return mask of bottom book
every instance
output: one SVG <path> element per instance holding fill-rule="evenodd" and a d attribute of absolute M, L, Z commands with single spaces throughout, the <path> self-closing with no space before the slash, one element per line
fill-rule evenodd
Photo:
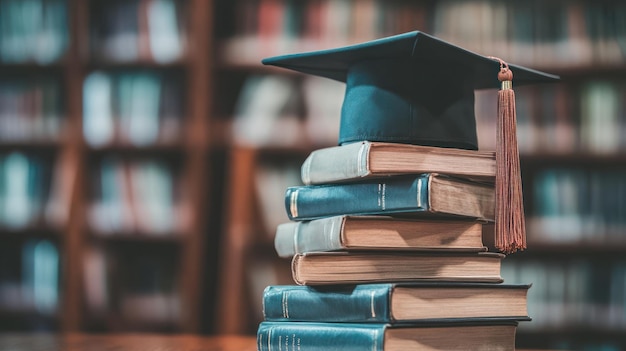
<path fill-rule="evenodd" d="M 515 336 L 517 325 L 516 321 L 493 323 L 481 323 L 468 320 L 464 323 L 416 324 L 417 325 L 364 323 L 360 324 L 346 323 L 284 322 L 262 322 L 258 328 L 257 337 L 257 350 L 262 351 L 330 351 L 334 350 L 349 351 L 391 351 L 418 350 L 439 351 L 443 350 L 506 351 L 515 351 Z"/>

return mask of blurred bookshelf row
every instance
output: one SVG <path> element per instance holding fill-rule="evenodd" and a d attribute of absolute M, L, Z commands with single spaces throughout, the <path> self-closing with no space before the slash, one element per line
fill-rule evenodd
<path fill-rule="evenodd" d="M 597 77 L 579 82 L 566 81 L 556 85 L 529 89 L 528 87 L 517 88 L 516 107 L 518 114 L 518 127 L 519 147 L 522 154 L 544 153 L 567 154 L 574 152 L 586 154 L 609 155 L 623 152 L 626 141 L 622 137 L 621 132 L 626 126 L 626 107 L 622 98 L 626 92 L 626 80 L 622 77 Z M 495 124 L 497 112 L 495 110 L 497 95 L 490 91 L 476 93 L 476 105 L 477 121 L 479 125 L 480 148 L 495 150 Z"/>
<path fill-rule="evenodd" d="M 622 168 L 606 170 L 580 169 L 565 167 L 561 168 L 546 168 L 537 173 L 533 181 L 533 214 L 528 220 L 530 229 L 531 239 L 537 242 L 580 243 L 588 242 L 592 243 L 619 244 L 626 244 L 626 171 Z"/>
<path fill-rule="evenodd" d="M 174 0 L 138 0 L 124 1 L 117 0 L 113 1 L 92 1 L 89 10 L 90 27 L 89 32 L 89 47 L 91 55 L 101 61 L 122 62 L 155 62 L 159 64 L 167 64 L 183 59 L 187 45 L 185 24 L 187 20 L 185 12 L 187 8 L 184 1 Z"/>
<path fill-rule="evenodd" d="M 50 64 L 60 59 L 65 53 L 69 44 L 68 9 L 66 0 L 53 0 L 49 1 L 33 0 L 22 1 L 18 0 L 2 0 L 0 4 L 0 21 L 2 25 L 0 29 L 0 60 L 5 63 L 14 63 L 35 62 L 41 64 Z"/>
<path fill-rule="evenodd" d="M 1 244 L 0 291 L 15 300 L 8 309 L 0 305 L 0 327 L 5 330 L 55 330 L 84 331 L 133 330 L 235 333 L 255 333 L 260 317 L 260 288 L 277 282 L 289 283 L 284 260 L 277 264 L 272 242 L 276 224 L 287 220 L 282 197 L 287 186 L 299 185 L 299 165 L 313 148 L 335 145 L 344 84 L 261 67 L 259 59 L 271 55 L 334 47 L 418 29 L 472 50 L 562 75 L 562 83 L 548 87 L 516 88 L 520 143 L 530 245 L 528 252 L 509 260 L 522 271 L 528 262 L 534 292 L 552 294 L 554 280 L 589 288 L 576 297 L 556 295 L 532 312 L 537 329 L 520 332 L 519 346 L 599 349 L 606 338 L 607 347 L 626 348 L 624 321 L 613 314 L 601 331 L 568 317 L 544 317 L 544 310 L 569 310 L 574 305 L 596 311 L 623 305 L 623 262 L 614 258 L 625 253 L 624 220 L 624 146 L 626 67 L 623 53 L 625 5 L 616 1 L 535 1 L 510 3 L 492 0 L 423 1 L 331 0 L 130 0 L 0 0 L 0 236 Z M 476 92 L 480 149 L 494 148 L 495 93 Z M 35 293 L 31 276 L 42 276 L 41 282 L 48 293 Z M 554 265 L 552 254 L 578 257 Z M 592 342 L 583 346 L 574 342 L 585 336 Z M 611 291 L 609 300 L 595 296 Z M 44 252 L 36 260 L 29 251 Z M 44 263 L 50 270 L 34 271 Z M 590 241 L 594 254 L 585 254 Z M 605 269 L 602 280 L 593 278 Z"/>
<path fill-rule="evenodd" d="M 46 330 L 49 324 L 57 325 L 60 307 L 61 281 L 61 256 L 57 243 L 53 240 L 37 238 L 31 238 L 19 243 L 11 242 L 4 242 L 0 249 L 0 310 L 3 315 L 11 316 L 13 320 L 9 322 L 4 319 L 0 322 L 2 329 L 10 328 L 11 324 L 25 326 L 38 330 Z M 39 320 L 31 324 L 32 318 L 28 315 L 37 316 Z M 28 310 L 28 314 L 22 313 Z"/>
<path fill-rule="evenodd" d="M 232 34 L 222 51 L 226 62 L 242 64 L 254 64 L 262 57 L 282 52 L 300 52 L 345 45 L 414 30 L 422 30 L 448 41 L 464 43 L 464 47 L 472 51 L 514 59 L 517 64 L 545 67 L 578 67 L 593 64 L 620 64 L 624 58 L 624 46 L 626 6 L 618 1 L 603 1 L 599 2 L 558 0 L 548 2 L 537 0 L 514 3 L 506 3 L 495 0 L 461 1 L 457 0 L 435 1 L 318 0 L 314 1 L 279 0 L 240 0 L 232 9 L 235 19 L 227 30 Z"/>
<path fill-rule="evenodd" d="M 113 157 L 105 157 L 93 169 L 94 175 L 90 177 L 93 183 L 92 191 L 93 195 L 89 211 L 89 225 L 99 235 L 134 235 L 161 236 L 180 236 L 185 225 L 183 220 L 190 215 L 183 213 L 180 196 L 180 176 L 175 174 L 176 170 L 162 160 L 155 159 L 133 160 L 123 160 Z"/>
<path fill-rule="evenodd" d="M 8 77 L 0 83 L 0 141 L 10 142 L 29 141 L 60 141 L 65 121 L 61 95 L 62 91 L 59 80 L 52 75 L 46 76 L 30 76 Z"/>
<path fill-rule="evenodd" d="M 613 154 L 621 152 L 626 144 L 622 131 L 626 129 L 626 106 L 623 98 L 626 93 L 626 79 L 595 78 L 575 83 L 563 83 L 539 87 L 522 87 L 517 89 L 516 106 L 518 117 L 519 148 L 522 154 L 541 154 L 546 152 L 566 154 L 574 152 L 594 154 Z M 302 144 L 317 145 L 331 145 L 336 143 L 344 87 L 342 83 L 316 77 L 280 76 L 270 74 L 258 75 L 246 77 L 234 108 L 234 137 L 236 142 L 242 145 L 297 147 Z M 495 150 L 497 94 L 492 91 L 477 91 L 475 106 L 481 149 Z"/>
<path fill-rule="evenodd" d="M 206 141 L 210 91 L 207 39 L 210 35 L 211 3 L 197 0 L 133 0 L 129 1 L 73 0 L 0 0 L 0 219 L 0 239 L 10 254 L 2 255 L 0 329 L 14 331 L 39 330 L 92 331 L 141 331 L 198 332 L 210 329 L 213 321 L 202 313 L 212 309 L 211 300 L 215 270 L 214 258 L 204 256 L 205 242 L 212 257 L 220 225 L 208 226 L 213 219 L 219 222 L 219 210 L 207 214 L 211 179 L 220 179 L 220 157 Z"/>
<path fill-rule="evenodd" d="M 623 333 L 626 320 L 624 309 L 626 298 L 625 290 L 626 262 L 620 257 L 615 257 L 609 262 L 592 261 L 570 256 L 571 257 L 551 257 L 547 259 L 527 258 L 523 260 L 510 258 L 503 264 L 502 275 L 506 283 L 534 282 L 528 293 L 528 310 L 533 319 L 531 323 L 520 324 L 520 333 L 528 339 L 543 339 L 540 345 L 553 349 L 584 350 L 619 350 L 623 348 L 618 336 Z M 565 335 L 565 330 L 578 331 L 579 336 Z M 607 288 L 598 290 L 597 286 L 602 286 Z"/>
<path fill-rule="evenodd" d="M 180 282 L 177 272 L 180 268 L 177 263 L 180 253 L 176 247 L 161 246 L 150 250 L 142 250 L 139 243 L 123 245 L 124 246 L 98 245 L 89 248 L 85 253 L 85 266 L 84 273 L 86 296 L 85 304 L 89 314 L 86 324 L 93 330 L 110 330 L 112 324 L 123 323 L 125 328 L 140 331 L 160 330 L 167 332 L 177 331 L 181 327 L 182 313 Z"/>
<path fill-rule="evenodd" d="M 85 139 L 90 146 L 98 147 L 114 144 L 127 144 L 140 147 L 148 145 L 173 143 L 181 141 L 180 129 L 183 121 L 183 92 L 179 74 L 172 72 L 147 71 L 137 70 L 129 72 L 112 72 L 94 71 L 86 77 L 83 88 L 83 130 Z"/>

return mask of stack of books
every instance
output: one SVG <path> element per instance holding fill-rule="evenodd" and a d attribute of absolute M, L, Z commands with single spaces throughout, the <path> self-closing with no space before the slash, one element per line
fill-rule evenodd
<path fill-rule="evenodd" d="M 289 187 L 286 192 L 287 213 L 292 221 L 278 225 L 275 238 L 275 248 L 279 256 L 292 259 L 293 280 L 299 285 L 268 286 L 263 295 L 264 317 L 257 334 L 259 350 L 315 350 L 319 349 L 380 350 L 433 349 L 514 350 L 517 321 L 529 320 L 526 306 L 528 285 L 501 284 L 500 267 L 503 254 L 488 252 L 483 242 L 483 225 L 493 219 L 495 157 L 493 153 L 402 144 L 365 142 L 314 150 L 301 167 L 304 186 Z M 359 170 L 361 161 L 365 168 Z"/>
<path fill-rule="evenodd" d="M 473 98 L 459 102 L 464 108 L 453 107 L 447 112 L 445 104 L 457 104 L 447 94 L 450 86 L 434 83 L 429 55 L 438 58 L 459 55 L 441 66 L 446 68 L 476 59 L 472 54 L 419 32 L 415 32 L 341 49 L 269 59 L 265 63 L 345 81 L 347 85 L 341 119 L 339 146 L 314 150 L 302 165 L 301 174 L 304 185 L 287 188 L 284 204 L 291 222 L 280 224 L 276 230 L 275 245 L 279 257 L 290 257 L 294 285 L 266 287 L 263 298 L 264 321 L 258 326 L 257 339 L 259 351 L 364 350 L 514 350 L 516 329 L 519 321 L 530 320 L 527 311 L 528 285 L 504 284 L 500 274 L 503 254 L 488 251 L 483 240 L 483 226 L 495 220 L 495 152 L 476 151 L 476 140 L 472 114 L 463 115 L 473 103 Z M 406 119 L 422 119 L 422 128 L 416 132 L 400 126 Z M 470 78 L 458 75 L 448 79 L 474 79 L 477 70 L 494 62 L 482 57 Z M 408 110 L 422 113 L 401 117 L 396 116 Z M 412 76 L 417 71 L 426 81 L 421 83 Z M 424 86 L 431 83 L 436 91 L 434 95 Z M 446 72 L 439 77 L 446 81 Z"/>

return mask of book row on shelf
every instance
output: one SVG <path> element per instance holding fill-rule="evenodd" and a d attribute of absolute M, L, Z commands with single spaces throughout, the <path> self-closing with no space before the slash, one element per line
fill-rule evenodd
<path fill-rule="evenodd" d="M 542 170 L 534 175 L 532 192 L 533 214 L 528 220 L 532 239 L 538 242 L 584 242 L 607 243 L 625 243 L 624 233 L 626 216 L 626 171 L 622 169 L 596 170 L 559 168 L 554 169 L 550 168 Z"/>
<path fill-rule="evenodd" d="M 518 121 L 519 148 L 521 153 L 530 154 L 548 150 L 552 153 L 569 153 L 577 151 L 599 154 L 619 152 L 626 143 L 621 131 L 626 124 L 624 99 L 626 86 L 623 81 L 593 79 L 573 86 L 561 84 L 537 87 L 522 87 L 517 89 L 516 102 Z M 235 107 L 234 136 L 237 143 L 258 146 L 291 146 L 302 145 L 305 141 L 312 145 L 333 145 L 337 136 L 345 85 L 331 80 L 312 77 L 293 77 L 267 74 L 250 76 L 244 82 Z M 497 105 L 497 95 L 492 91 L 476 91 L 476 113 L 479 137 L 479 148 L 487 150 L 495 150 Z"/>
<path fill-rule="evenodd" d="M 175 272 L 177 265 L 175 258 L 177 254 L 175 250 L 161 250 L 131 245 L 113 250 L 108 250 L 98 246 L 89 247 L 84 254 L 84 284 L 86 304 L 90 318 L 97 324 L 109 319 L 111 314 L 118 314 L 126 321 L 151 325 L 163 326 L 172 325 L 180 320 L 180 295 L 178 291 Z M 4 318 L 2 314 L 31 314 L 43 316 L 55 316 L 59 308 L 61 291 L 60 253 L 56 243 L 46 239 L 31 239 L 20 242 L 13 241 L 7 242 L 0 247 L 0 318 Z M 42 327 L 47 328 L 45 322 Z"/>
<path fill-rule="evenodd" d="M 180 77 L 165 72 L 138 70 L 133 72 L 117 73 L 97 71 L 90 73 L 84 81 L 83 92 L 83 129 L 85 139 L 89 145 L 96 147 L 115 143 L 141 146 L 158 143 L 165 143 L 178 140 L 180 127 L 183 122 L 183 98 Z M 60 82 L 51 77 L 44 77 L 28 79 L 15 79 L 3 81 L 0 88 L 0 140 L 7 141 L 46 140 L 57 140 L 61 133 L 63 125 L 63 110 L 59 88 Z"/>
<path fill-rule="evenodd" d="M 90 29 L 90 46 L 92 55 L 97 58 L 119 62 L 152 61 L 162 64 L 173 62 L 181 59 L 185 52 L 186 42 L 186 28 L 184 28 L 186 11 L 185 1 L 173 0 L 134 0 L 109 2 L 92 1 L 90 10 L 92 25 Z"/>
<path fill-rule="evenodd" d="M 107 155 L 94 165 L 89 183 L 91 188 L 90 196 L 89 223 L 98 234 L 140 233 L 159 236 L 179 234 L 188 224 L 189 214 L 181 200 L 180 181 L 176 169 L 165 161 L 156 159 L 123 160 Z M 60 217 L 65 212 L 57 207 L 63 206 L 62 192 L 58 169 L 62 164 L 55 164 L 54 157 L 20 152 L 12 152 L 0 155 L 0 225 L 7 230 L 25 230 L 31 228 L 55 228 L 64 222 Z"/>
<path fill-rule="evenodd" d="M 623 310 L 626 302 L 625 284 L 626 262 L 621 259 L 610 262 L 598 262 L 577 258 L 570 258 L 565 260 L 547 259 L 548 260 L 530 259 L 520 260 L 512 259 L 503 261 L 502 276 L 507 282 L 534 282 L 528 293 L 528 303 L 529 315 L 533 317 L 533 322 L 520 326 L 526 330 L 581 328 L 593 328 L 599 330 L 623 331 L 626 327 L 626 315 Z"/>
<path fill-rule="evenodd" d="M 535 66 L 577 66 L 598 63 L 609 64 L 622 62 L 624 57 L 622 41 L 626 31 L 622 24 L 626 18 L 626 6 L 620 2 L 556 1 L 528 1 L 521 3 L 505 3 L 493 0 L 467 1 L 438 1 L 432 4 L 426 1 L 386 1 L 368 0 L 360 1 L 338 0 L 304 1 L 283 0 L 242 0 L 236 6 L 237 18 L 224 50 L 228 62 L 238 62 L 256 57 L 289 52 L 311 51 L 323 47 L 335 47 L 417 29 L 425 31 L 450 42 L 462 43 L 472 51 L 508 58 L 514 58 L 516 63 Z M 477 18 L 482 25 L 476 25 Z"/>
<path fill-rule="evenodd" d="M 13 230 L 37 226 L 45 222 L 45 213 L 49 210 L 48 203 L 53 167 L 50 160 L 39 156 L 24 154 L 19 151 L 0 155 L 0 225 L 5 228 Z"/>
<path fill-rule="evenodd" d="M 292 77 L 273 75 L 253 75 L 246 78 L 238 97 L 234 110 L 234 117 L 233 129 L 235 141 L 240 144 L 256 146 L 292 146 L 308 142 L 313 145 L 324 145 L 336 143 L 336 136 L 338 132 L 340 111 L 345 88 L 343 84 L 331 80 L 312 77 L 307 77 L 300 81 Z"/>
<path fill-rule="evenodd" d="M 516 97 L 516 106 L 518 113 L 518 131 L 520 152 L 530 153 L 548 150 L 553 153 L 569 153 L 578 151 L 599 154 L 616 153 L 623 149 L 625 143 L 621 131 L 626 124 L 626 106 L 623 101 L 626 93 L 625 81 L 602 79 L 586 80 L 578 85 L 558 85 L 533 89 L 518 88 L 520 92 Z M 492 108 L 495 103 L 495 96 L 486 92 L 477 92 L 477 121 L 480 125 L 481 147 L 493 148 L 495 144 L 495 130 L 492 123 L 495 123 L 496 113 Z"/>
<path fill-rule="evenodd" d="M 520 153 L 529 154 L 545 152 L 567 154 L 574 152 L 581 152 L 595 154 L 604 154 L 619 153 L 626 144 L 620 133 L 626 124 L 625 114 L 626 108 L 622 97 L 626 92 L 624 81 L 604 79 L 591 79 L 578 84 L 559 84 L 548 86 L 530 88 L 526 87 L 516 88 L 516 105 L 518 121 L 517 129 Z M 480 148 L 493 150 L 495 146 L 495 124 L 497 113 L 495 108 L 497 95 L 490 91 L 478 91 L 476 95 L 476 111 Z"/>
<path fill-rule="evenodd" d="M 88 144 L 96 147 L 115 143 L 142 146 L 153 144 L 160 142 L 166 143 L 178 140 L 180 127 L 183 116 L 183 99 L 180 79 L 174 75 L 156 71 L 140 71 L 121 73 L 110 73 L 94 71 L 85 80 L 83 88 L 83 125 L 84 137 Z"/>
<path fill-rule="evenodd" d="M 48 64 L 56 61 L 62 57 L 68 46 L 69 38 L 67 0 L 31 0 L 27 1 L 15 0 L 0 0 L 0 21 L 2 25 L 0 29 L 0 61 L 7 63 L 35 62 L 41 64 Z"/>
<path fill-rule="evenodd" d="M 315 1 L 272 0 L 244 0 L 238 2 L 233 10 L 235 21 L 231 24 L 223 23 L 227 27 L 231 27 L 230 38 L 223 49 L 223 53 L 229 62 L 247 62 L 252 57 L 262 57 L 280 52 L 313 50 L 321 46 L 328 47 L 337 46 L 352 42 L 365 41 L 384 34 L 396 34 L 424 27 L 426 14 L 423 2 L 396 1 L 368 1 L 331 0 Z"/>
<path fill-rule="evenodd" d="M 4 243 L 0 248 L 0 311 L 13 312 L 19 313 L 25 311 L 33 312 L 43 315 L 53 315 L 58 309 L 60 291 L 59 286 L 61 280 L 59 250 L 52 241 L 41 239 L 29 239 L 19 246 L 15 246 L 11 243 Z"/>
<path fill-rule="evenodd" d="M 168 162 L 156 159 L 136 160 L 130 161 L 109 156 L 102 159 L 91 178 L 93 193 L 89 214 L 89 222 L 92 228 L 100 235 L 127 233 L 139 233 L 154 236 L 167 236 L 178 235 L 186 225 L 186 220 L 190 217 L 185 211 L 184 201 L 181 200 L 180 177 Z"/>
<path fill-rule="evenodd" d="M 34 77 L 6 78 L 0 84 L 0 141 L 56 140 L 61 133 L 63 122 L 63 110 L 60 83 L 51 76 L 38 76 Z"/>
<path fill-rule="evenodd" d="M 519 64 L 546 67 L 583 66 L 593 64 L 618 64 L 624 61 L 623 39 L 626 34 L 626 29 L 623 25 L 626 15 L 626 6 L 622 3 L 614 1 L 595 2 L 591 1 L 572 1 L 558 0 L 547 3 L 539 0 L 511 3 L 505 3 L 495 0 L 461 1 L 448 0 L 439 2 L 435 5 L 434 14 L 433 33 L 443 39 L 455 42 L 462 42 L 472 51 L 509 58 Z M 481 25 L 476 26 L 476 18 L 480 19 Z"/>
<path fill-rule="evenodd" d="M 173 250 L 146 249 L 139 246 L 133 246 L 111 250 L 104 247 L 94 245 L 88 248 L 85 253 L 84 285 L 87 309 L 91 320 L 96 325 L 110 320 L 112 315 L 117 315 L 124 320 L 133 323 L 161 326 L 166 326 L 179 322 L 181 315 L 181 303 L 176 272 L 177 268 L 176 257 L 177 253 Z"/>
<path fill-rule="evenodd" d="M 135 0 L 110 2 L 90 1 L 91 9 L 90 45 L 91 53 L 96 58 L 121 62 L 138 61 L 146 60 L 164 64 L 180 60 L 184 54 L 186 45 L 185 10 L 184 1 L 172 0 Z M 46 1 L 42 0 L 23 1 L 17 0 L 1 0 L 0 5 L 0 12 L 3 25 L 0 31 L 0 61 L 8 63 L 35 62 L 41 64 L 48 64 L 59 60 L 65 54 L 69 40 L 67 0 Z"/>

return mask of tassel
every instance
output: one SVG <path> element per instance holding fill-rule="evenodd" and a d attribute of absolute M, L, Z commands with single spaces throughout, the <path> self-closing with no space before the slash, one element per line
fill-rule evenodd
<path fill-rule="evenodd" d="M 496 143 L 496 176 L 495 183 L 496 189 L 495 212 L 495 247 L 506 255 L 526 248 L 526 239 L 521 176 L 516 129 L 515 95 L 512 86 L 513 75 L 506 62 L 498 58 L 490 57 L 500 62 L 500 70 L 498 74 L 498 79 L 502 85 L 501 90 L 498 91 L 498 115 Z"/>

